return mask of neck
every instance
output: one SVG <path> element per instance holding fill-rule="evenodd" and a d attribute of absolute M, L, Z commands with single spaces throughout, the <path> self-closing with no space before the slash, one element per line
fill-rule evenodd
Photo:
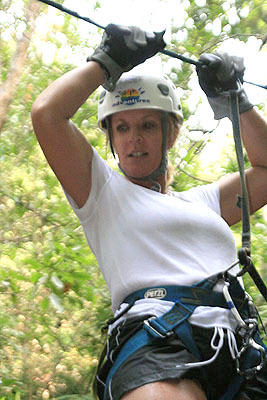
<path fill-rule="evenodd" d="M 161 161 L 159 167 L 155 169 L 152 173 L 146 176 L 142 177 L 135 177 L 127 174 L 126 172 L 118 162 L 118 166 L 123 174 L 124 174 L 126 178 L 134 183 L 141 185 L 139 186 L 147 187 L 158 192 L 165 193 L 166 193 L 167 185 L 168 160 L 168 156 L 167 153 L 163 153 Z"/>
<path fill-rule="evenodd" d="M 166 194 L 167 192 L 167 176 L 165 175 L 161 175 L 152 181 L 153 180 L 146 180 L 138 179 L 138 180 L 131 177 L 128 177 L 126 176 L 127 179 L 133 183 L 152 190 L 159 191 L 154 189 L 155 184 L 159 184 L 161 189 L 160 190 L 159 192 L 163 194 Z"/>

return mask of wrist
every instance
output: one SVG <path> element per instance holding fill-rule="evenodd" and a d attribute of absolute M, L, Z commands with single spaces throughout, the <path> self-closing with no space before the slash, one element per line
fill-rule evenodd
<path fill-rule="evenodd" d="M 230 99 L 229 94 L 228 92 L 224 92 L 219 95 L 215 97 L 211 97 L 207 96 L 208 101 L 214 113 L 214 119 L 219 120 L 225 117 L 231 118 L 230 103 Z M 244 87 L 241 87 L 238 92 L 239 113 L 241 114 L 250 110 L 253 108 L 253 104 L 251 104 L 243 88 Z"/>
<path fill-rule="evenodd" d="M 107 78 L 108 80 L 109 74 L 104 65 L 98 60 L 94 60 L 89 57 L 88 56 L 87 60 L 86 60 L 88 64 L 86 65 L 94 65 L 94 69 L 95 68 L 100 79 L 103 83 Z"/>
<path fill-rule="evenodd" d="M 116 82 L 117 82 L 121 75 L 122 75 L 123 71 L 122 67 L 115 62 L 109 55 L 100 49 L 97 49 L 93 54 L 93 55 L 86 60 L 90 61 L 93 61 L 99 64 L 99 66 L 103 69 L 105 76 L 105 77 L 104 81 L 102 85 L 106 90 L 110 91 L 114 90 Z"/>

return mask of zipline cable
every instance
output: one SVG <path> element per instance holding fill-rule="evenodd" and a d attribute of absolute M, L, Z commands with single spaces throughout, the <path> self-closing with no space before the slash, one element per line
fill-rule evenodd
<path fill-rule="evenodd" d="M 62 11 L 79 19 L 83 20 L 96 26 L 101 29 L 105 30 L 106 27 L 100 24 L 87 17 L 82 16 L 78 13 L 75 11 L 69 9 L 54 1 L 50 0 L 36 0 L 41 2 L 54 7 Z M 202 63 L 191 58 L 184 56 L 180 54 L 167 49 L 162 49 L 161 53 L 171 57 L 179 59 L 184 62 L 197 66 L 199 66 L 203 65 Z M 244 82 L 265 89 L 267 89 L 267 85 L 263 85 L 244 80 L 242 81 Z"/>
<path fill-rule="evenodd" d="M 82 16 L 76 12 L 67 8 L 56 2 L 49 0 L 37 0 L 54 7 L 62 11 L 79 19 L 81 19 L 98 27 L 104 30 L 105 30 L 105 27 L 97 23 L 91 19 L 87 17 Z"/>

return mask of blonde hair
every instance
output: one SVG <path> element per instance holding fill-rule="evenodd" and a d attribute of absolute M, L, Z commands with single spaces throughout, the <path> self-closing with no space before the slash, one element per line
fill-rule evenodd
<path fill-rule="evenodd" d="M 170 136 L 171 141 L 171 145 L 170 148 L 173 146 L 177 139 L 181 128 L 183 123 L 183 119 L 182 118 L 178 119 L 176 115 L 169 113 L 168 119 L 168 123 L 169 129 L 168 133 Z M 168 166 L 167 175 L 167 186 L 169 186 L 172 182 L 175 171 L 174 167 L 169 162 Z"/>
<path fill-rule="evenodd" d="M 168 118 L 168 124 L 169 128 L 168 133 L 170 135 L 171 143 L 172 144 L 171 147 L 173 146 L 178 136 L 183 123 L 183 119 L 181 118 L 178 119 L 177 116 L 171 113 L 169 113 Z"/>

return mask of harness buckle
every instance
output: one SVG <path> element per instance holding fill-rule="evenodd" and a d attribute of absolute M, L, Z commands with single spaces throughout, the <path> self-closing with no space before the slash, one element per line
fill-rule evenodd
<path fill-rule="evenodd" d="M 144 329 L 149 333 L 155 338 L 158 338 L 163 339 L 170 336 L 175 332 L 172 331 L 168 331 L 158 324 L 157 323 L 157 328 L 153 322 L 153 321 L 157 319 L 154 316 L 144 321 Z M 161 328 L 163 329 L 160 329 Z"/>

